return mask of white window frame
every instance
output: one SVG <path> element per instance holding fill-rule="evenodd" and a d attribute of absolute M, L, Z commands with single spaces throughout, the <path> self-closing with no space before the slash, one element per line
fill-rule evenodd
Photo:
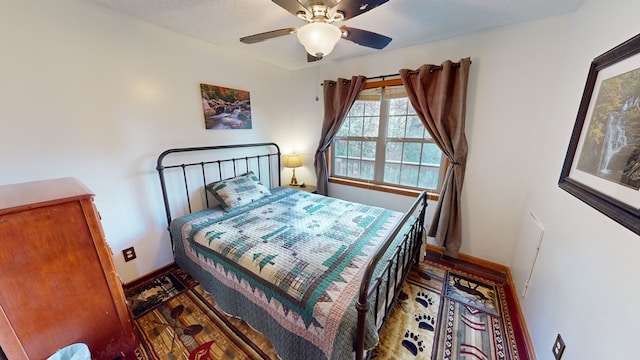
<path fill-rule="evenodd" d="M 350 136 L 336 136 L 334 143 L 339 140 L 346 141 L 350 140 L 365 141 L 376 140 L 376 149 L 375 170 L 373 179 L 356 178 L 342 175 L 336 175 L 335 169 L 336 159 L 336 153 L 334 145 L 332 143 L 330 162 L 330 181 L 350 185 L 364 187 L 371 187 L 372 184 L 377 185 L 384 191 L 394 192 L 398 192 L 402 193 L 402 189 L 420 191 L 425 190 L 433 194 L 439 193 L 442 186 L 445 171 L 448 164 L 445 156 L 441 155 L 439 166 L 432 166 L 438 169 L 438 176 L 437 185 L 435 189 L 403 185 L 384 181 L 384 172 L 386 165 L 392 161 L 386 161 L 386 153 L 387 143 L 392 142 L 430 144 L 434 144 L 433 139 L 415 138 L 388 138 L 387 133 L 389 117 L 388 100 L 383 97 L 385 93 L 384 88 L 393 86 L 393 90 L 397 91 L 396 86 L 402 87 L 400 82 L 391 80 L 366 85 L 365 90 L 381 88 L 381 97 L 380 116 L 378 124 L 378 137 Z M 428 168 L 430 165 L 418 163 L 418 173 L 420 173 L 420 168 Z M 402 159 L 398 163 L 403 164 Z M 360 158 L 362 162 L 362 152 Z"/>

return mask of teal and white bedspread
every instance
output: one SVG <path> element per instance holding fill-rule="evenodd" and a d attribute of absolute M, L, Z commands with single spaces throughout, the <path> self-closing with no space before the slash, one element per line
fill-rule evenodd
<path fill-rule="evenodd" d="M 401 220 L 403 213 L 285 188 L 272 189 L 272 195 L 230 212 L 207 210 L 182 217 L 172 222 L 171 228 L 176 246 L 176 263 L 202 283 L 225 311 L 242 318 L 270 339 L 282 359 L 352 359 L 357 315 L 355 305 L 362 276 L 368 261 L 380 244 Z M 366 348 L 372 348 L 377 342 L 376 326 L 370 316 L 365 341 Z"/>

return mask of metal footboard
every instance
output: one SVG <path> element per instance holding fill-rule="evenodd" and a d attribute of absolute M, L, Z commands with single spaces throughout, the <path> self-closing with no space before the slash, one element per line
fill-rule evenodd
<path fill-rule="evenodd" d="M 362 279 L 358 299 L 356 306 L 358 313 L 356 338 L 355 342 L 356 360 L 362 360 L 365 356 L 364 342 L 365 332 L 365 320 L 368 312 L 373 310 L 373 318 L 377 320 L 380 301 L 384 301 L 382 324 L 386 322 L 388 316 L 413 265 L 417 265 L 420 260 L 420 252 L 424 231 L 424 222 L 427 204 L 427 197 L 426 192 L 422 192 L 402 218 L 401 222 L 378 249 L 368 264 Z M 403 227 L 411 220 L 413 220 L 409 230 L 405 235 L 401 243 L 393 250 L 393 254 L 377 278 L 372 279 L 373 274 L 381 259 Z M 412 216 L 418 209 L 418 216 Z M 370 309 L 370 303 L 374 304 L 373 309 Z"/>

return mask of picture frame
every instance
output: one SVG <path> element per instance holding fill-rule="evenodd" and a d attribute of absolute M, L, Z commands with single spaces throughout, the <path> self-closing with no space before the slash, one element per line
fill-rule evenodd
<path fill-rule="evenodd" d="M 248 91 L 229 88 L 214 85 L 200 84 L 204 118 L 205 125 L 205 129 L 220 130 L 252 129 L 252 124 L 250 94 Z"/>
<path fill-rule="evenodd" d="M 599 56 L 592 61 L 558 184 L 561 188 L 640 236 L 640 34 L 639 34 Z"/>

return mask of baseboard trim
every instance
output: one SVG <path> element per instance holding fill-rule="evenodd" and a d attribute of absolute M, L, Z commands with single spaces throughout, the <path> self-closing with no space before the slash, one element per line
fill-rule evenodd
<path fill-rule="evenodd" d="M 469 255 L 461 253 L 459 253 L 457 259 L 476 265 L 480 266 L 496 271 L 504 273 L 505 275 L 509 272 L 509 268 L 506 266 L 486 260 Z M 445 249 L 441 247 L 429 244 L 427 244 L 427 251 L 432 251 L 444 256 L 445 254 Z"/>
<path fill-rule="evenodd" d="M 140 284 L 145 283 L 163 273 L 176 266 L 175 261 L 170 263 L 152 271 L 152 272 L 146 274 L 133 280 L 123 284 L 123 288 L 127 289 L 132 288 Z"/>

